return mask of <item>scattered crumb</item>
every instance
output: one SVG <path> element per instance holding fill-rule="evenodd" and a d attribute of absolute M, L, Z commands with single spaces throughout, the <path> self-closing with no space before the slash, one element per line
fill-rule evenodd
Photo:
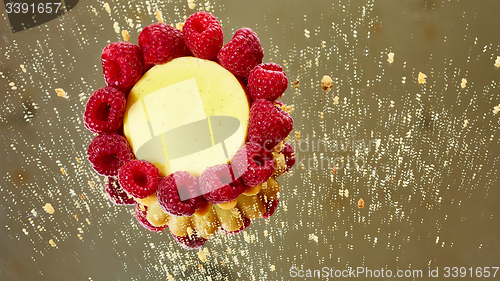
<path fill-rule="evenodd" d="M 364 208 L 364 201 L 361 197 L 358 201 L 358 208 Z"/>
<path fill-rule="evenodd" d="M 120 33 L 120 28 L 118 22 L 114 22 L 113 27 L 115 32 L 118 34 Z"/>
<path fill-rule="evenodd" d="M 50 203 L 46 203 L 44 207 L 43 208 L 46 212 L 50 214 L 54 214 L 55 211 L 53 207 Z"/>
<path fill-rule="evenodd" d="M 387 54 L 388 56 L 388 57 L 387 61 L 392 64 L 394 61 L 394 53 L 391 52 Z"/>
<path fill-rule="evenodd" d="M 314 240 L 317 244 L 318 242 L 318 237 L 314 234 L 309 234 L 309 240 Z"/>
<path fill-rule="evenodd" d="M 192 0 L 188 0 L 188 6 L 190 9 L 194 9 L 196 6 L 196 4 L 194 2 L 196 1 Z"/>
<path fill-rule="evenodd" d="M 496 106 L 495 106 L 493 110 L 493 114 L 498 114 L 496 113 L 500 112 L 500 104 Z"/>
<path fill-rule="evenodd" d="M 292 83 L 294 88 L 297 89 L 299 88 L 299 82 L 300 84 L 299 80 L 296 80 L 296 81 Z"/>
<path fill-rule="evenodd" d="M 467 83 L 467 79 L 466 78 L 462 78 L 461 83 L 461 88 L 465 88 Z"/>
<path fill-rule="evenodd" d="M 304 34 L 306 38 L 310 38 L 310 31 L 307 29 L 305 29 L 304 32 Z"/>
<path fill-rule="evenodd" d="M 124 41 L 129 42 L 130 42 L 130 36 L 128 31 L 126 30 L 124 30 L 121 32 L 123 37 Z"/>
<path fill-rule="evenodd" d="M 111 11 L 109 3 L 106 2 L 104 5 L 106 11 L 111 15 Z"/>
<path fill-rule="evenodd" d="M 275 265 L 271 265 L 270 267 L 270 271 L 273 271 L 271 272 L 275 271 Z"/>
<path fill-rule="evenodd" d="M 392 100 L 391 99 L 390 106 L 390 107 L 394 107 L 395 102 Z"/>
<path fill-rule="evenodd" d="M 336 167 L 332 167 L 332 173 L 336 173 L 337 171 Z"/>
<path fill-rule="evenodd" d="M 24 228 L 22 230 L 26 236 L 27 234 L 28 236 L 28 231 Z"/>
<path fill-rule="evenodd" d="M 200 249 L 198 253 L 198 256 L 201 261 L 204 262 L 207 260 L 205 253 Z"/>
<path fill-rule="evenodd" d="M 418 83 L 421 84 L 425 84 L 426 82 L 427 75 L 426 75 L 421 72 L 419 72 L 418 77 Z"/>
<path fill-rule="evenodd" d="M 465 119 L 464 121 L 463 128 L 467 127 L 468 125 L 468 121 L 469 123 L 468 119 Z"/>
<path fill-rule="evenodd" d="M 66 171 L 64 167 L 61 167 L 60 170 L 63 175 L 66 175 Z"/>
<path fill-rule="evenodd" d="M 158 10 L 155 11 L 157 20 L 159 23 L 164 23 L 163 16 L 162 17 L 162 12 Z"/>
<path fill-rule="evenodd" d="M 296 139 L 299 140 L 300 138 L 300 131 L 296 131 L 295 134 Z"/>
<path fill-rule="evenodd" d="M 406 77 L 402 77 L 402 84 L 405 84 L 406 82 Z"/>
<path fill-rule="evenodd" d="M 180 22 L 176 24 L 176 28 L 181 31 L 182 31 L 183 27 L 185 23 L 184 22 Z"/>
<path fill-rule="evenodd" d="M 186 232 L 187 230 L 188 235 L 191 237 L 193 234 L 193 229 L 191 227 L 187 227 Z"/>
<path fill-rule="evenodd" d="M 173 281 L 174 279 L 174 278 L 170 273 L 167 278 L 168 278 L 169 281 Z"/>
<path fill-rule="evenodd" d="M 322 77 L 321 82 L 321 86 L 323 91 L 329 91 L 333 86 L 333 81 L 331 77 L 327 75 L 326 75 Z"/>
<path fill-rule="evenodd" d="M 34 217 L 37 217 L 38 215 L 37 211 L 34 209 L 32 209 L 31 212 Z"/>
<path fill-rule="evenodd" d="M 52 247 L 56 247 L 56 245 L 54 241 L 52 240 L 54 239 L 50 239 L 49 242 L 49 243 Z"/>
<path fill-rule="evenodd" d="M 500 56 L 497 56 L 497 58 L 494 65 L 496 66 L 494 67 L 500 68 Z"/>
<path fill-rule="evenodd" d="M 20 64 L 20 66 L 23 72 L 26 73 L 27 72 L 25 66 L 22 64 Z"/>
<path fill-rule="evenodd" d="M 336 105 L 340 104 L 339 103 L 339 97 L 337 96 L 335 96 L 333 100 L 333 104 Z"/>

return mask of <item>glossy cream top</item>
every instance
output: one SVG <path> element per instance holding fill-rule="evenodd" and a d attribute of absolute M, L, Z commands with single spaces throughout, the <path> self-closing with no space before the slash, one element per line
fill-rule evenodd
<path fill-rule="evenodd" d="M 137 158 L 152 162 L 160 169 L 160 173 L 164 176 L 176 171 L 187 171 L 198 177 L 205 168 L 218 164 L 227 163 L 245 141 L 249 115 L 250 104 L 244 89 L 235 76 L 215 62 L 191 57 L 181 57 L 162 65 L 155 66 L 145 73 L 132 89 L 128 97 L 124 120 L 124 133 Z"/>

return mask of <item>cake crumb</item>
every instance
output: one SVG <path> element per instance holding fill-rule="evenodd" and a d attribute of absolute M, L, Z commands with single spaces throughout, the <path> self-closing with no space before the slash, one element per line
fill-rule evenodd
<path fill-rule="evenodd" d="M 158 10 L 155 11 L 157 20 L 159 23 L 164 23 L 163 16 L 162 17 L 162 12 Z"/>
<path fill-rule="evenodd" d="M 198 253 L 198 256 L 201 261 L 204 262 L 207 260 L 206 257 L 205 253 L 200 249 Z"/>
<path fill-rule="evenodd" d="M 115 33 L 119 34 L 120 32 L 120 28 L 118 22 L 114 22 L 113 26 Z"/>
<path fill-rule="evenodd" d="M 364 208 L 364 201 L 361 197 L 358 201 L 358 208 Z"/>
<path fill-rule="evenodd" d="M 305 29 L 304 32 L 304 34 L 306 38 L 310 38 L 310 31 L 307 29 Z"/>
<path fill-rule="evenodd" d="M 395 102 L 392 100 L 390 102 L 390 106 L 391 108 L 394 107 Z"/>
<path fill-rule="evenodd" d="M 22 64 L 20 64 L 20 66 L 23 72 L 26 73 L 27 71 L 24 65 Z"/>
<path fill-rule="evenodd" d="M 496 115 L 499 111 L 500 113 L 500 104 L 496 106 L 495 106 L 493 110 L 493 114 L 495 114 Z"/>
<path fill-rule="evenodd" d="M 333 81 L 331 77 L 327 75 L 324 75 L 321 80 L 321 86 L 323 91 L 329 91 L 333 86 Z"/>
<path fill-rule="evenodd" d="M 190 9 L 194 9 L 196 6 L 196 4 L 194 2 L 196 1 L 192 0 L 188 0 L 188 6 Z"/>
<path fill-rule="evenodd" d="M 111 9 L 109 3 L 105 2 L 107 3 L 104 3 L 105 10 L 111 15 Z"/>
<path fill-rule="evenodd" d="M 419 72 L 418 77 L 418 83 L 421 84 L 425 84 L 426 82 L 427 75 L 423 74 L 425 73 Z"/>
<path fill-rule="evenodd" d="M 296 131 L 295 134 L 296 139 L 299 140 L 300 138 L 300 131 Z"/>
<path fill-rule="evenodd" d="M 271 272 L 275 271 L 275 265 L 271 265 L 270 267 L 270 271 L 273 271 Z"/>
<path fill-rule="evenodd" d="M 59 88 L 55 89 L 55 90 L 57 94 L 57 96 L 67 99 L 68 99 L 68 97 L 65 91 L 61 88 Z"/>
<path fill-rule="evenodd" d="M 130 42 L 130 38 L 131 39 L 128 31 L 126 30 L 124 30 L 121 32 L 123 37 L 124 41 L 129 42 Z"/>
<path fill-rule="evenodd" d="M 469 123 L 468 119 L 465 119 L 464 121 L 463 128 L 467 127 L 468 125 L 468 121 Z"/>
<path fill-rule="evenodd" d="M 28 235 L 28 231 L 24 228 L 22 230 L 25 235 Z"/>
<path fill-rule="evenodd" d="M 32 209 L 31 212 L 33 216 L 33 217 L 37 217 L 38 215 L 37 211 L 34 209 Z"/>
<path fill-rule="evenodd" d="M 299 80 L 297 80 L 293 82 L 293 87 L 296 89 L 300 88 L 299 87 L 299 82 L 300 84 Z"/>
<path fill-rule="evenodd" d="M 309 240 L 311 241 L 312 240 L 316 242 L 317 244 L 318 242 L 318 237 L 314 234 L 309 234 Z"/>
<path fill-rule="evenodd" d="M 55 211 L 53 207 L 50 203 L 46 203 L 44 207 L 43 208 L 46 212 L 50 214 L 54 214 Z"/>
<path fill-rule="evenodd" d="M 60 170 L 63 175 L 66 175 L 66 171 L 64 167 L 61 167 Z"/>
<path fill-rule="evenodd" d="M 56 247 L 56 244 L 52 238 L 51 240 L 50 238 L 49 243 L 52 247 Z"/>
<path fill-rule="evenodd" d="M 333 104 L 336 105 L 340 104 L 339 103 L 339 97 L 337 96 L 335 96 L 333 100 Z"/>
<path fill-rule="evenodd" d="M 494 65 L 496 66 L 494 67 L 500 68 L 500 56 L 497 56 L 497 58 Z"/>
<path fill-rule="evenodd" d="M 388 62 L 392 64 L 394 61 L 394 54 L 395 53 L 391 52 L 387 54 L 388 58 L 387 59 Z"/>
<path fill-rule="evenodd" d="M 176 29 L 180 30 L 181 32 L 185 23 L 184 22 L 180 22 L 176 24 Z"/>
<path fill-rule="evenodd" d="M 462 78 L 461 83 L 461 88 L 465 88 L 467 83 L 467 79 L 466 78 Z"/>

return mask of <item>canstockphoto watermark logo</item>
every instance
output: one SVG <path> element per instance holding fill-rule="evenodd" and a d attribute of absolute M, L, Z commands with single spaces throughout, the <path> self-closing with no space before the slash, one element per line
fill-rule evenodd
<path fill-rule="evenodd" d="M 12 32 L 18 32 L 35 27 L 39 25 L 44 24 L 63 15 L 66 12 L 71 10 L 78 4 L 79 0 L 3 0 L 6 11 L 11 27 Z"/>
<path fill-rule="evenodd" d="M 207 114 L 195 78 L 192 78 L 160 89 L 143 97 L 130 106 L 128 113 L 128 124 L 131 136 L 130 141 L 137 158 L 147 160 L 159 166 L 165 166 L 168 171 L 188 171 L 198 176 L 206 167 L 228 162 L 244 142 L 246 134 L 239 119 L 234 116 L 224 116 Z M 204 194 L 200 191 L 193 193 L 183 190 L 182 185 L 177 187 L 181 201 Z M 224 184 L 212 186 L 208 193 L 225 185 Z M 232 175 L 228 166 L 227 171 L 222 171 L 223 174 Z M 237 178 L 239 175 L 233 173 L 233 177 Z"/>
<path fill-rule="evenodd" d="M 292 169 L 321 170 L 329 169 L 342 170 L 363 170 L 367 166 L 365 156 L 378 149 L 381 143 L 381 139 L 363 140 L 365 139 L 341 139 L 329 138 L 328 140 L 320 139 L 307 135 L 301 137 L 296 143 L 295 147 L 296 157 L 296 163 Z"/>

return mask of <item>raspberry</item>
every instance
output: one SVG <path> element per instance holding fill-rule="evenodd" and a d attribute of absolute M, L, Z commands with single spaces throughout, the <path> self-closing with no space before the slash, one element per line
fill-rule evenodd
<path fill-rule="evenodd" d="M 182 171 L 178 171 L 163 178 L 158 187 L 157 196 L 158 201 L 163 211 L 174 216 L 190 216 L 194 214 L 197 209 L 199 209 L 203 202 L 202 196 L 195 197 L 198 192 L 198 180 L 188 172 Z M 185 200 L 181 200 L 179 193 L 184 195 Z"/>
<path fill-rule="evenodd" d="M 164 226 L 158 227 L 154 226 L 146 219 L 147 213 L 147 206 L 139 204 L 136 204 L 135 212 L 135 216 L 138 222 L 145 228 L 151 231 L 156 232 L 160 232 L 168 226 Z"/>
<path fill-rule="evenodd" d="M 135 158 L 127 141 L 124 137 L 114 133 L 110 134 L 103 134 L 99 135 L 93 139 L 89 146 L 87 153 L 90 162 L 96 172 L 104 176 L 114 176 L 118 175 L 118 170 L 127 162 Z"/>
<path fill-rule="evenodd" d="M 153 23 L 153 24 L 146 26 L 141 32 L 138 38 L 140 47 L 143 53 L 145 63 L 149 65 L 156 65 L 163 64 L 175 58 L 190 55 L 190 51 L 186 45 L 181 31 L 165 23 Z"/>
<path fill-rule="evenodd" d="M 237 230 L 233 231 L 228 231 L 222 228 L 221 231 L 222 233 L 226 235 L 231 234 L 236 234 L 244 230 L 249 227 L 251 223 L 251 219 L 244 217 L 243 218 L 243 224 L 241 228 Z"/>
<path fill-rule="evenodd" d="M 257 65 L 250 73 L 248 79 L 248 88 L 252 98 L 255 100 L 262 99 L 260 98 L 267 99 L 273 101 L 280 97 L 284 92 L 288 85 L 288 79 L 282 67 L 278 64 L 270 62 L 272 63 L 268 63 Z"/>
<path fill-rule="evenodd" d="M 218 20 L 212 15 L 206 12 L 201 11 L 193 14 L 187 18 L 183 27 L 182 31 L 186 44 L 196 57 L 209 60 L 215 60 L 219 51 L 223 44 L 223 30 Z"/>
<path fill-rule="evenodd" d="M 275 106 L 270 100 L 260 99 L 253 103 L 250 112 L 250 116 L 248 130 L 248 141 L 262 145 L 265 149 L 270 150 L 277 144 L 287 137 L 293 128 L 293 120 L 289 114 L 281 109 Z"/>
<path fill-rule="evenodd" d="M 286 166 L 285 172 L 287 172 L 292 168 L 296 161 L 295 152 L 292 146 L 288 143 L 286 143 L 285 146 L 281 152 L 285 157 Z"/>
<path fill-rule="evenodd" d="M 142 76 L 144 68 L 144 61 L 142 52 L 139 46 L 128 42 L 114 42 L 104 48 L 101 59 L 103 68 L 103 72 L 105 79 L 107 85 L 114 87 L 126 93 L 131 89 L 140 78 Z"/>
<path fill-rule="evenodd" d="M 202 247 L 205 243 L 208 240 L 200 236 L 194 231 L 191 235 L 185 236 L 178 236 L 172 233 L 171 233 L 174 239 L 184 248 L 189 250 L 198 249 Z"/>
<path fill-rule="evenodd" d="M 234 180 L 233 172 L 231 166 L 227 164 L 221 164 L 205 169 L 199 179 L 201 193 L 205 194 L 202 196 L 209 202 L 213 204 L 219 204 L 232 201 L 244 192 L 244 187 L 239 179 Z"/>
<path fill-rule="evenodd" d="M 141 160 L 133 160 L 128 162 L 120 169 L 118 174 L 119 182 L 125 192 L 134 197 L 141 199 L 145 198 L 154 193 L 157 189 L 159 181 L 159 171 L 157 167 L 153 164 L 147 161 Z"/>
<path fill-rule="evenodd" d="M 125 192 L 124 191 L 119 184 L 118 180 L 116 178 L 112 177 L 108 177 L 107 181 L 105 185 L 105 191 L 108 195 L 111 201 L 116 204 L 119 205 L 135 205 L 137 202 Z"/>
<path fill-rule="evenodd" d="M 233 167 L 235 173 L 235 177 L 241 176 L 243 183 L 248 186 L 255 186 L 267 181 L 273 172 L 274 168 L 273 167 L 274 164 L 271 152 L 265 153 L 259 144 L 248 142 L 237 151 L 231 162 L 231 166 Z"/>
<path fill-rule="evenodd" d="M 124 94 L 112 87 L 107 86 L 94 92 L 89 99 L 86 105 L 84 116 L 84 124 L 87 129 L 94 133 L 111 133 L 116 131 L 121 127 L 126 104 L 126 99 Z"/>
<path fill-rule="evenodd" d="M 236 76 L 238 76 L 246 78 L 255 66 L 261 63 L 264 55 L 259 38 L 253 30 L 249 28 L 242 28 L 237 30 L 232 38 L 219 52 L 217 56 L 220 64 Z"/>
<path fill-rule="evenodd" d="M 270 202 L 265 203 L 266 207 L 266 212 L 263 214 L 261 218 L 267 218 L 271 217 L 274 213 L 279 203 L 279 199 L 277 198 L 276 198 L 272 201 L 268 201 Z"/>

